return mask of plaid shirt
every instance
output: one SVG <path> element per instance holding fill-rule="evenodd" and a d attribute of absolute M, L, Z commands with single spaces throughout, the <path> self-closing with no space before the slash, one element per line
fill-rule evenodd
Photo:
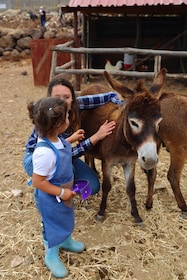
<path fill-rule="evenodd" d="M 111 102 L 118 105 L 123 104 L 123 101 L 119 99 L 117 93 L 113 92 L 108 92 L 106 93 L 98 94 L 82 96 L 77 97 L 78 106 L 80 110 L 88 109 L 92 109 L 100 106 L 105 104 L 109 102 Z"/>
<path fill-rule="evenodd" d="M 109 93 L 90 95 L 77 97 L 78 105 L 80 110 L 87 109 L 92 109 L 105 104 L 111 101 L 112 102 L 116 104 L 121 104 L 124 102 L 121 100 L 119 100 L 117 94 L 113 92 L 107 92 Z M 74 147 L 72 147 L 72 156 L 73 158 L 77 158 L 83 155 L 86 151 L 91 149 L 93 147 L 89 137 L 88 139 L 84 140 L 78 144 Z M 27 142 L 26 143 L 26 148 L 30 151 L 34 151 L 34 149 L 37 143 L 37 133 L 35 129 L 34 129 Z M 59 137 L 62 137 L 66 138 L 68 136 L 64 134 L 63 135 L 59 135 Z"/>

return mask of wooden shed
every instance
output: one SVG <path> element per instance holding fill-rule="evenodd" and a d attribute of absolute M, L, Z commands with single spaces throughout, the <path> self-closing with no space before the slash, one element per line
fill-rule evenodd
<path fill-rule="evenodd" d="M 89 48 L 98 47 L 103 48 L 110 47 L 114 48 L 127 47 L 131 47 L 143 49 L 160 50 L 187 51 L 187 0 L 183 1 L 177 0 L 165 0 L 161 1 L 155 0 L 152 1 L 148 0 L 114 0 L 70 0 L 69 5 L 60 7 L 62 13 L 72 12 L 74 15 L 74 34 L 75 46 L 79 47 L 77 39 L 81 36 L 81 42 L 83 47 Z M 97 69 L 103 68 L 107 57 L 114 65 L 117 60 L 124 60 L 123 54 L 114 54 L 94 54 L 86 55 L 86 60 L 87 66 Z M 162 67 L 165 67 L 172 72 L 179 73 L 179 72 L 186 73 L 187 67 L 187 58 L 171 57 L 166 57 L 162 59 Z M 139 55 L 136 59 L 137 68 L 142 65 L 146 66 L 148 70 L 152 71 L 154 66 L 152 57 L 142 57 Z M 79 27 L 82 23 L 81 35 Z"/>

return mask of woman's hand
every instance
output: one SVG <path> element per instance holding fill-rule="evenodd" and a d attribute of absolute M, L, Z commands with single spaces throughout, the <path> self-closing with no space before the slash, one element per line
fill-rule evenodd
<path fill-rule="evenodd" d="M 66 138 L 66 140 L 70 143 L 75 143 L 73 142 L 84 140 L 85 136 L 84 133 L 85 135 L 85 131 L 82 129 L 78 129 L 77 131 L 73 133 L 70 137 Z"/>
<path fill-rule="evenodd" d="M 91 143 L 94 145 L 99 141 L 103 139 L 107 136 L 111 134 L 113 131 L 116 125 L 116 122 L 114 121 L 109 122 L 107 119 L 104 124 L 100 126 L 100 127 L 96 133 L 90 137 Z"/>

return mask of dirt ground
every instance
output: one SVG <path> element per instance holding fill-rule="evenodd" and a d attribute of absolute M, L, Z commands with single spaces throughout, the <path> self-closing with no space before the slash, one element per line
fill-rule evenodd
<path fill-rule="evenodd" d="M 107 216 L 103 223 L 96 222 L 95 217 L 100 203 L 101 193 L 89 198 L 84 204 L 77 195 L 75 199 L 75 208 L 76 224 L 73 236 L 77 239 L 85 242 L 87 250 L 79 255 L 63 251 L 59 254 L 69 271 L 69 276 L 65 279 L 86 280 L 126 280 L 180 280 L 187 279 L 187 221 L 182 218 L 166 176 L 169 163 L 169 154 L 163 149 L 160 154 L 160 161 L 158 165 L 158 173 L 154 198 L 154 205 L 152 210 L 147 212 L 144 206 L 147 190 L 145 177 L 137 166 L 136 174 L 137 200 L 139 210 L 145 226 L 140 227 L 133 224 L 133 220 L 130 214 L 130 205 L 124 189 L 125 183 L 121 168 L 115 166 L 111 175 L 113 187 L 108 199 Z M 32 129 L 32 125 L 29 120 L 26 108 L 27 102 L 31 100 L 36 100 L 46 95 L 46 87 L 35 87 L 33 78 L 32 65 L 30 60 L 19 62 L 5 62 L 0 60 L 0 97 L 1 101 L 0 114 L 0 140 L 1 144 L 0 157 L 0 174 L 1 178 L 0 199 L 0 279 L 9 280 L 39 280 L 55 279 L 44 265 L 44 251 L 41 234 L 40 218 L 35 207 L 33 199 L 33 187 L 27 187 L 28 178 L 22 167 L 22 162 L 25 143 Z M 174 91 L 187 94 L 187 88 L 178 83 L 168 85 L 168 90 L 174 89 Z M 186 165 L 181 180 L 181 187 L 187 201 L 187 188 Z M 24 71 L 28 75 L 23 75 Z"/>

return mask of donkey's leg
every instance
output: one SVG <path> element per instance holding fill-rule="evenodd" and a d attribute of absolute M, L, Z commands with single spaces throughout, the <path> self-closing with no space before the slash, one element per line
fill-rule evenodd
<path fill-rule="evenodd" d="M 167 177 L 170 183 L 176 199 L 178 206 L 182 211 L 182 214 L 186 216 L 187 219 L 187 206 L 185 201 L 181 192 L 180 185 L 180 179 L 182 170 L 184 166 L 186 160 L 186 156 L 184 152 L 176 148 L 176 151 L 171 151 L 170 149 L 170 166 L 168 172 Z"/>
<path fill-rule="evenodd" d="M 147 210 L 150 210 L 152 208 L 153 204 L 153 199 L 154 189 L 154 185 L 156 178 L 156 176 L 157 172 L 156 167 L 150 170 L 144 170 L 145 173 L 147 177 L 148 185 L 148 190 L 147 197 L 145 205 Z"/>
<path fill-rule="evenodd" d="M 152 209 L 153 203 L 154 187 L 155 182 L 156 180 L 157 172 L 157 168 L 156 165 L 153 169 L 149 170 L 144 170 L 145 173 L 147 178 L 148 184 L 148 190 L 147 197 L 145 205 L 146 209 L 148 210 Z M 157 153 L 159 154 L 161 146 L 161 142 L 158 138 L 157 140 Z"/>
<path fill-rule="evenodd" d="M 107 201 L 108 193 L 110 192 L 111 188 L 110 176 L 111 172 L 111 168 L 109 164 L 104 161 L 102 161 L 102 169 L 103 175 L 102 192 L 102 198 L 99 211 L 98 212 L 97 216 L 97 220 L 100 221 L 104 220 L 105 212 L 105 210 L 107 206 Z"/>
<path fill-rule="evenodd" d="M 124 170 L 124 174 L 126 181 L 126 192 L 129 198 L 131 206 L 131 214 L 133 217 L 135 221 L 135 223 L 140 224 L 142 223 L 142 220 L 140 216 L 139 215 L 137 207 L 137 203 L 135 197 L 136 189 L 134 180 L 135 168 L 135 164 L 134 162 L 130 163 L 126 164 L 123 166 Z"/>
<path fill-rule="evenodd" d="M 85 161 L 89 166 L 92 170 L 93 168 L 93 170 L 99 177 L 99 173 L 96 168 L 94 158 L 92 155 L 86 154 L 85 157 Z"/>

